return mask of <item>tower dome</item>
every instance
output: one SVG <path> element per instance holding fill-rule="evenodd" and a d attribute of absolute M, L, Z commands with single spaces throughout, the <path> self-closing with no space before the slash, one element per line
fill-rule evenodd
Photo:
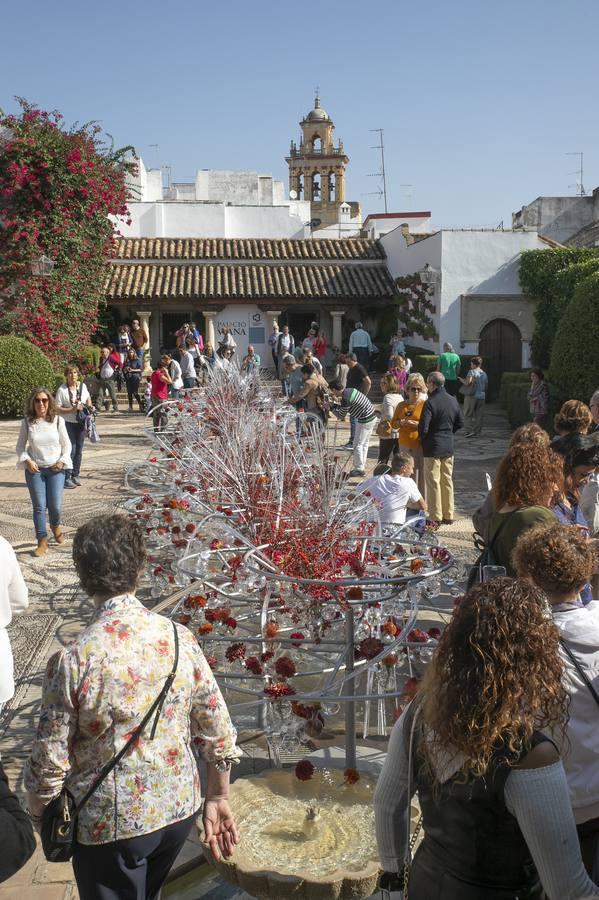
<path fill-rule="evenodd" d="M 318 95 L 316 95 L 314 109 L 308 114 L 307 119 L 309 121 L 322 121 L 329 120 L 329 116 L 325 110 L 321 108 L 320 103 L 320 99 Z"/>

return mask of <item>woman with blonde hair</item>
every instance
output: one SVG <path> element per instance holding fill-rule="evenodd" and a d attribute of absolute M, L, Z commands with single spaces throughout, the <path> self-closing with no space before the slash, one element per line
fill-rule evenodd
<path fill-rule="evenodd" d="M 62 502 L 66 469 L 71 466 L 71 446 L 64 420 L 60 417 L 51 392 L 46 388 L 36 388 L 31 394 L 26 405 L 25 415 L 22 420 L 16 447 L 17 466 L 25 469 L 25 477 L 32 503 L 34 524 L 37 542 L 33 555 L 40 557 L 48 552 L 48 540 L 46 524 L 46 510 L 48 511 L 51 530 L 57 543 L 62 544 L 65 539 L 60 527 Z"/>
<path fill-rule="evenodd" d="M 576 432 L 583 434 L 587 434 L 593 423 L 593 416 L 589 407 L 581 401 L 577 400 L 569 400 L 564 403 L 554 418 L 554 429 L 557 435 L 563 435 Z"/>
<path fill-rule="evenodd" d="M 427 396 L 426 385 L 423 376 L 419 373 L 414 373 L 408 377 L 405 391 L 407 399 L 397 405 L 392 421 L 392 428 L 398 430 L 398 439 L 399 449 L 408 449 L 414 460 L 414 472 L 413 476 L 423 497 L 425 497 L 424 459 L 418 431 L 418 425 Z"/>
<path fill-rule="evenodd" d="M 557 747 L 542 731 L 562 731 L 568 715 L 558 632 L 548 615 L 545 592 L 527 581 L 499 578 L 475 587 L 460 601 L 425 674 L 420 691 L 393 728 L 386 760 L 375 793 L 376 831 L 384 884 L 393 890 L 401 889 L 408 852 L 410 800 L 418 792 L 425 834 L 407 874 L 409 900 L 558 900 L 599 897 L 599 888 L 587 877 L 581 857 L 565 774 Z"/>

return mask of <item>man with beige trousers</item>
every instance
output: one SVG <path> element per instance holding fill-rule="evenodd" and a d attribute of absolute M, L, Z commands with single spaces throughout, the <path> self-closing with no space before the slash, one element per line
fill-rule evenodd
<path fill-rule="evenodd" d="M 439 372 L 430 372 L 427 379 L 428 398 L 425 402 L 420 419 L 418 429 L 423 451 L 425 478 L 429 517 L 444 524 L 452 524 L 454 519 L 453 460 L 454 454 L 454 433 L 463 427 L 464 421 L 461 409 L 456 399 L 445 391 L 445 377 Z"/>

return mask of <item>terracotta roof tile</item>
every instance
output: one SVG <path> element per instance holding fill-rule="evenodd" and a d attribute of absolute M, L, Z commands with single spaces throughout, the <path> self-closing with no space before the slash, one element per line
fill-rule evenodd
<path fill-rule="evenodd" d="M 229 265 L 210 264 L 172 265 L 155 263 L 123 264 L 113 263 L 106 287 L 107 298 L 114 302 L 190 299 L 197 298 L 219 301 L 234 299 L 314 298 L 319 299 L 384 299 L 394 297 L 394 284 L 385 266 L 362 264 L 325 265 L 321 264 L 281 265 Z"/>
<path fill-rule="evenodd" d="M 156 238 L 121 238 L 116 240 L 116 260 L 156 261 L 161 260 L 193 261 L 210 260 L 269 260 L 275 262 L 280 260 L 317 261 L 340 260 L 385 260 L 384 247 L 377 241 L 354 238 L 337 240 L 318 239 L 312 240 L 262 239 Z"/>

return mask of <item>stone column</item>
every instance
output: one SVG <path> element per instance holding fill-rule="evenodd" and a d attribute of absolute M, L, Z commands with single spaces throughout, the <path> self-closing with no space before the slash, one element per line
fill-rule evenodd
<path fill-rule="evenodd" d="M 282 310 L 267 310 L 266 314 L 267 316 L 267 332 L 266 337 L 268 342 L 268 338 L 272 332 L 274 323 L 279 322 L 279 318 L 282 314 Z M 262 359 L 262 364 L 274 369 L 274 365 L 271 352 L 270 353 L 271 348 L 268 344 L 268 356 L 266 360 Z"/>
<path fill-rule="evenodd" d="M 336 311 L 332 310 L 330 314 L 332 318 L 332 346 L 337 348 L 340 352 L 342 349 L 342 317 L 345 315 L 345 311 Z"/>
<path fill-rule="evenodd" d="M 210 343 L 215 351 L 217 348 L 215 335 L 214 324 L 215 311 L 203 311 L 202 314 L 204 317 L 206 326 L 205 343 Z"/>
<path fill-rule="evenodd" d="M 329 183 L 330 175 L 328 171 L 321 171 L 321 193 L 320 202 L 324 206 L 328 205 L 329 201 Z"/>
<path fill-rule="evenodd" d="M 304 184 L 303 199 L 309 201 L 313 201 L 312 190 L 312 182 L 313 172 L 310 170 L 306 169 L 302 172 L 304 179 Z"/>
<path fill-rule="evenodd" d="M 150 377 L 152 373 L 151 360 L 150 333 L 150 320 L 151 312 L 145 311 L 137 311 L 136 314 L 139 320 L 141 329 L 147 334 L 147 339 L 144 345 L 144 360 L 142 373 L 144 377 Z"/>
<path fill-rule="evenodd" d="M 345 201 L 345 191 L 344 172 L 343 167 L 337 171 L 336 176 L 336 202 L 341 203 Z"/>

